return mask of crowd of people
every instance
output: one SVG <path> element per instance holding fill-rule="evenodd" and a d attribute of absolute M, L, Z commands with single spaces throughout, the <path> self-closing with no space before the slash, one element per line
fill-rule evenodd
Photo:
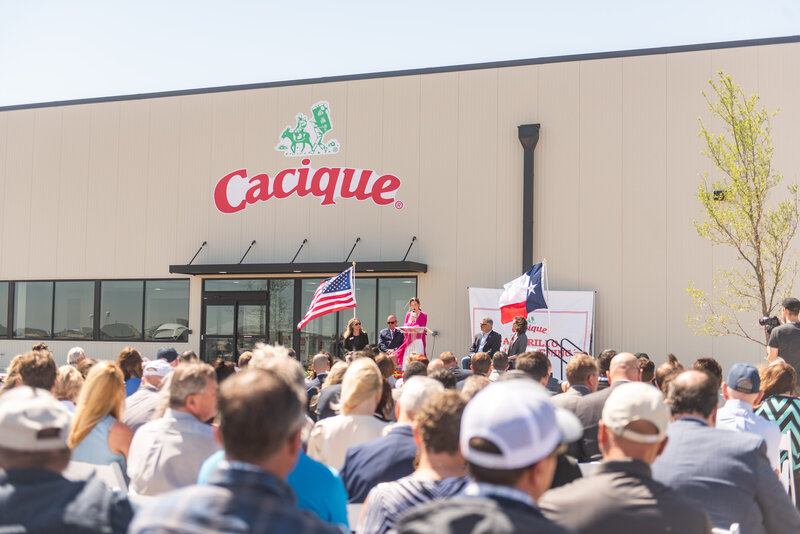
<path fill-rule="evenodd" d="M 404 353 L 405 371 L 398 379 L 397 350 L 406 342 L 393 333 L 397 318 L 391 315 L 378 342 L 396 346 L 354 345 L 344 361 L 324 352 L 312 356 L 308 370 L 285 347 L 260 345 L 231 362 L 202 363 L 194 353 L 163 346 L 149 362 L 134 348 L 125 348 L 114 361 L 92 360 L 76 347 L 60 369 L 44 343 L 11 360 L 0 397 L 0 530 L 12 532 L 205 532 L 512 533 L 708 533 L 738 525 L 740 533 L 800 533 L 800 513 L 779 474 L 800 474 L 800 405 L 795 368 L 778 357 L 760 368 L 740 362 L 725 372 L 714 358 L 698 358 L 690 367 L 671 355 L 658 366 L 647 355 L 605 350 L 596 358 L 582 352 L 570 356 L 564 381 L 554 379 L 549 358 L 539 351 L 503 352 L 488 318 L 464 358 L 448 351 L 429 359 L 424 350 Z M 124 491 L 110 489 L 97 477 L 72 477 L 70 465 L 110 466 L 124 475 Z M 356 319 L 347 326 L 353 340 L 366 338 Z M 518 349 L 525 330 L 522 322 L 510 346 Z M 406 322 L 421 322 L 418 304 Z"/>

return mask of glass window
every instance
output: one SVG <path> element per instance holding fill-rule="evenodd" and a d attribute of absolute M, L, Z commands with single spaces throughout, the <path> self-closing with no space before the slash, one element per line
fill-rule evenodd
<path fill-rule="evenodd" d="M 336 350 L 339 333 L 337 333 L 336 314 L 332 313 L 311 320 L 300 332 L 300 360 L 307 363 L 312 356 L 321 350 L 327 350 L 333 354 L 337 354 Z M 301 317 L 306 313 L 316 290 L 323 279 L 302 279 L 301 284 Z"/>
<path fill-rule="evenodd" d="M 206 317 L 205 334 L 208 336 L 232 336 L 234 325 L 234 305 L 206 305 Z"/>
<path fill-rule="evenodd" d="M 406 313 L 409 311 L 408 304 L 409 299 L 417 295 L 416 278 L 380 278 L 378 285 L 378 321 L 382 328 L 386 327 L 386 318 L 391 314 L 397 315 L 399 327 L 404 323 Z M 425 301 L 421 301 L 421 308 L 424 310 Z"/>
<path fill-rule="evenodd" d="M 269 280 L 265 279 L 213 279 L 205 281 L 205 291 L 268 291 Z"/>
<path fill-rule="evenodd" d="M 7 337 L 9 332 L 8 323 L 8 290 L 9 282 L 0 282 L 0 337 Z"/>
<path fill-rule="evenodd" d="M 147 280 L 145 287 L 145 339 L 184 342 L 188 341 L 189 280 Z"/>
<path fill-rule="evenodd" d="M 294 340 L 294 334 L 296 327 L 293 323 L 294 303 L 294 280 L 273 279 L 269 281 L 269 322 L 268 339 L 270 343 L 276 343 L 288 347 L 292 347 Z"/>
<path fill-rule="evenodd" d="M 92 339 L 93 335 L 94 307 L 94 297 L 95 283 L 90 281 L 85 282 L 75 281 L 56 281 L 55 286 L 54 311 L 54 337 L 59 338 L 82 339 Z"/>
<path fill-rule="evenodd" d="M 14 337 L 29 338 L 51 338 L 53 294 L 53 282 L 17 282 L 15 286 Z"/>
<path fill-rule="evenodd" d="M 353 318 L 355 311 L 355 315 L 360 321 L 362 326 L 362 330 L 367 333 L 369 342 L 377 345 L 378 333 L 375 329 L 376 327 L 375 317 L 376 303 L 376 284 L 377 280 L 374 278 L 356 278 L 355 282 L 357 307 L 353 309 L 348 309 L 337 312 L 339 319 L 338 323 L 339 327 L 338 335 L 341 337 L 347 326 L 348 321 Z"/>
<path fill-rule="evenodd" d="M 100 338 L 107 340 L 125 340 L 142 338 L 142 322 L 144 281 L 103 281 L 101 285 L 101 320 Z"/>

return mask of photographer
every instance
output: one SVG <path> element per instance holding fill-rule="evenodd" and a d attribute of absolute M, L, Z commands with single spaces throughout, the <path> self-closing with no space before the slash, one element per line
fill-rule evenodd
<path fill-rule="evenodd" d="M 794 367 L 796 371 L 800 372 L 800 321 L 798 315 L 800 312 L 800 300 L 790 297 L 783 300 L 781 312 L 781 325 L 773 328 L 770 334 L 768 345 L 768 354 L 767 358 L 769 362 L 773 362 L 779 357 Z"/>

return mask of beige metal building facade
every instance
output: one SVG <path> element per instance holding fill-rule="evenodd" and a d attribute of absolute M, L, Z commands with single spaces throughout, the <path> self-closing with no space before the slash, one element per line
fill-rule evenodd
<path fill-rule="evenodd" d="M 548 260 L 551 289 L 597 291 L 595 347 L 647 352 L 658 362 L 670 351 L 685 361 L 712 354 L 726 367 L 737 361 L 758 362 L 763 350 L 755 344 L 694 336 L 685 321 L 692 307 L 685 290 L 689 280 L 708 288 L 714 269 L 731 261 L 729 252 L 714 249 L 696 235 L 691 221 L 701 215 L 694 194 L 701 173 L 714 170 L 702 153 L 698 116 L 714 127 L 701 92 L 718 69 L 730 73 L 747 93 L 758 92 L 765 106 L 782 108 L 773 123 L 777 165 L 788 183 L 798 182 L 800 127 L 800 43 L 790 41 L 767 44 L 747 43 L 469 68 L 157 96 L 0 110 L 0 281 L 0 351 L 0 366 L 42 338 L 63 362 L 69 347 L 81 344 L 92 357 L 108 359 L 129 344 L 151 357 L 166 342 L 212 355 L 245 347 L 253 335 L 264 320 L 267 338 L 297 347 L 303 355 L 325 345 L 325 337 L 342 331 L 350 311 L 317 326 L 317 336 L 300 339 L 292 328 L 319 279 L 334 272 L 316 264 L 343 262 L 358 237 L 351 261 L 358 261 L 359 313 L 372 340 L 390 311 L 402 316 L 408 296 L 417 293 L 437 337 L 428 339 L 428 350 L 465 353 L 470 341 L 467 287 L 497 287 L 521 274 L 523 151 L 516 131 L 520 124 L 541 124 L 534 166 L 533 257 Z M 327 101 L 332 128 L 324 137 L 340 144 L 335 153 L 309 155 L 310 166 L 375 170 L 374 178 L 389 174 L 399 178 L 399 187 L 382 197 L 388 204 L 343 197 L 326 206 L 313 194 L 255 202 L 237 213 L 221 213 L 214 204 L 215 185 L 227 174 L 246 168 L 248 178 L 263 172 L 272 180 L 283 169 L 303 167 L 301 160 L 276 149 L 286 128 L 296 128 L 298 113 L 313 118 L 312 105 Z M 208 243 L 190 266 L 215 265 L 205 273 L 186 275 L 187 265 L 203 241 Z M 246 296 L 224 281 L 239 277 L 253 299 Z M 137 302 L 130 320 L 117 320 L 128 301 Z M 294 262 L 302 268 L 287 266 L 304 239 L 308 240 Z M 248 308 L 261 298 L 271 299 L 265 308 Z M 415 236 L 407 261 L 400 261 Z"/>

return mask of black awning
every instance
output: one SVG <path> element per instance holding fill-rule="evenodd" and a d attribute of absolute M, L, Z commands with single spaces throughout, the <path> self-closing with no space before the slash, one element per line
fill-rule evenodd
<path fill-rule="evenodd" d="M 219 275 L 223 274 L 240 275 L 307 274 L 333 274 L 343 271 L 349 267 L 352 263 L 338 262 L 325 262 L 321 263 L 277 263 L 255 264 L 206 264 L 184 265 L 170 265 L 169 272 L 175 274 L 202 275 Z M 356 273 L 427 273 L 427 265 L 422 263 L 407 261 L 379 261 L 375 262 L 356 262 Z"/>

